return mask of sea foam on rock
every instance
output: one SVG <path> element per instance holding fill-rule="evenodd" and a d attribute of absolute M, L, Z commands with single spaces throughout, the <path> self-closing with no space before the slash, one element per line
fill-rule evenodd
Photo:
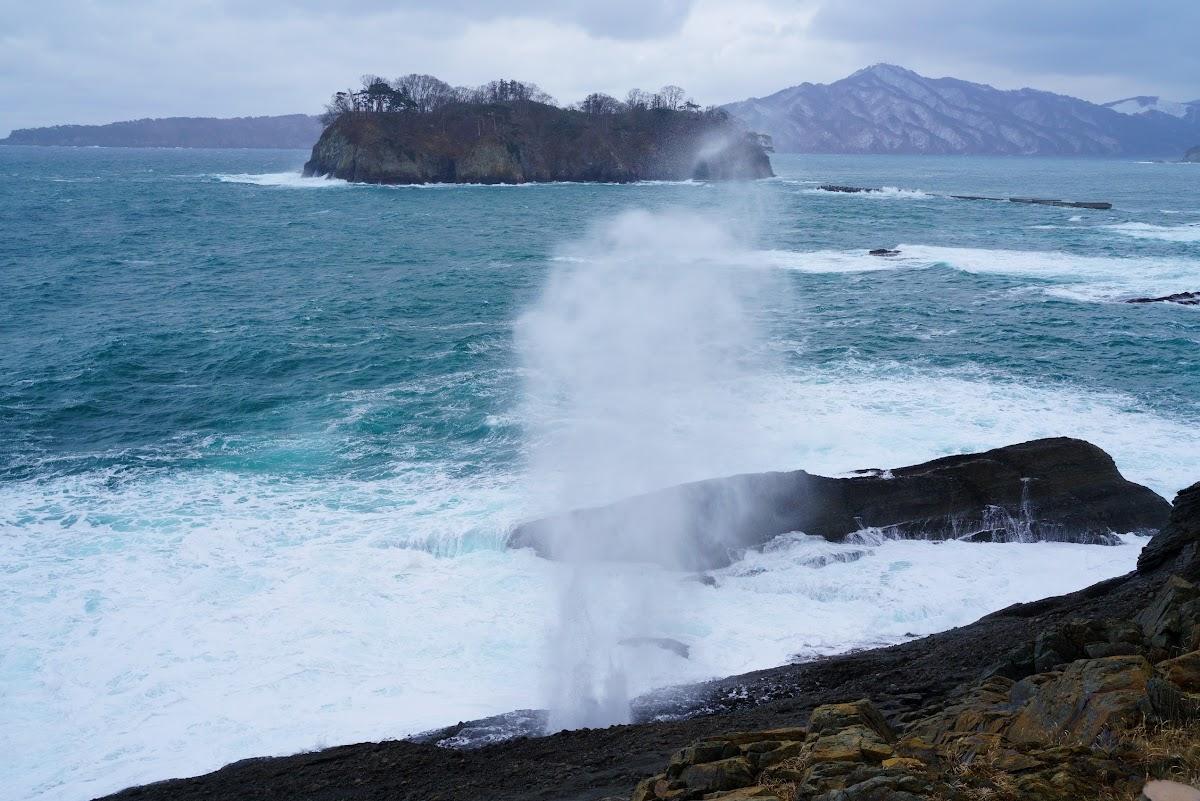
<path fill-rule="evenodd" d="M 1116 533 L 1156 531 L 1166 523 L 1171 505 L 1152 490 L 1124 479 L 1110 456 L 1098 447 L 1074 438 L 1050 438 L 884 471 L 864 471 L 847 478 L 831 478 L 800 471 L 740 475 L 682 485 L 614 503 L 520 525 L 510 534 L 509 547 L 531 547 L 542 557 L 555 558 L 567 553 L 601 559 L 654 562 L 697 571 L 728 565 L 745 549 L 762 545 L 781 534 L 798 531 L 838 542 L 870 528 L 896 538 L 951 539 L 997 542 L 1042 540 L 1105 544 L 1117 543 Z"/>

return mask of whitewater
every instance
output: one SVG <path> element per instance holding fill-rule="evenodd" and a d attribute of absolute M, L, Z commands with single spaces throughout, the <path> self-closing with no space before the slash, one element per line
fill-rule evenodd
<path fill-rule="evenodd" d="M 1190 171 L 1110 161 L 775 156 L 778 178 L 751 185 L 677 184 L 387 188 L 299 178 L 303 152 L 11 149 L 0 150 L 0 548 L 0 797 L 75 801 L 149 781 L 204 772 L 237 759 L 392 737 L 556 700 L 565 690 L 554 681 L 567 567 L 502 547 L 513 524 L 560 508 L 720 474 L 798 468 L 834 476 L 1059 434 L 1086 438 L 1110 452 L 1125 475 L 1167 496 L 1200 478 L 1200 310 L 1122 300 L 1200 289 L 1200 223 Z M 613 620 L 639 619 L 646 587 L 665 588 L 642 633 L 686 642 L 691 658 L 644 646 L 618 650 L 626 695 L 945 630 L 1009 604 L 1071 590 L 1131 569 L 1145 538 L 1127 535 L 1120 547 L 902 542 L 832 544 L 797 533 L 712 574 L 714 588 L 655 566 L 621 565 L 606 572 Z M 1111 213 L 953 201 L 945 193 L 1048 195 L 1114 201 Z M 892 187 L 880 197 L 813 192 L 823 182 Z M 873 247 L 899 248 L 896 258 L 867 256 Z"/>

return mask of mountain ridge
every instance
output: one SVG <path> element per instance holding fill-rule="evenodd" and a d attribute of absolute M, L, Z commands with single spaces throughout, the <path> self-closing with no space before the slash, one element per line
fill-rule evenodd
<path fill-rule="evenodd" d="M 323 126 L 317 117 L 303 114 L 225 118 L 203 117 L 180 117 L 146 118 L 95 125 L 60 125 L 37 128 L 15 129 L 0 144 L 13 145 L 103 147 L 230 148 L 310 148 L 320 136 Z"/>
<path fill-rule="evenodd" d="M 894 64 L 878 63 L 829 84 L 802 83 L 762 97 L 727 104 L 724 108 L 751 128 L 770 135 L 780 152 L 1102 156 L 1135 155 L 1162 156 L 1182 152 L 1200 135 L 1200 117 L 1183 119 L 1162 113 L 1129 114 L 1066 95 L 1029 88 L 1007 90 L 950 77 L 930 78 Z"/>

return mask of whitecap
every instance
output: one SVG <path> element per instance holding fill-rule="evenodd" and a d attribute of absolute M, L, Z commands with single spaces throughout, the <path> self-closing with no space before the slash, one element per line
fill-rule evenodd
<path fill-rule="evenodd" d="M 344 180 L 320 176 L 307 177 L 298 172 L 281 172 L 279 173 L 251 174 L 246 173 L 236 174 L 217 174 L 213 176 L 222 183 L 245 184 L 268 187 L 307 188 L 320 188 L 343 187 L 349 184 Z"/>
<path fill-rule="evenodd" d="M 1105 228 L 1126 236 L 1145 239 L 1154 239 L 1166 241 L 1183 243 L 1200 242 L 1200 223 L 1193 223 L 1170 226 L 1157 225 L 1139 222 L 1128 222 L 1104 226 Z"/>

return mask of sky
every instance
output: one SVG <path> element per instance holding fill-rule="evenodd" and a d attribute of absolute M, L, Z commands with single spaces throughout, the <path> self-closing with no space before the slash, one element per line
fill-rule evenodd
<path fill-rule="evenodd" d="M 0 0 L 0 137 L 13 128 L 169 116 L 237 116 L 320 111 L 330 94 L 369 73 L 391 77 L 411 72 L 432 73 L 456 85 L 476 85 L 501 76 L 536 82 L 561 102 L 574 102 L 593 90 L 623 96 L 628 89 L 681 85 L 701 104 L 716 104 L 767 94 L 804 81 L 830 82 L 876 62 L 895 63 L 934 77 L 947 75 L 1009 89 L 1030 86 L 1102 102 L 1145 93 L 1183 101 L 1200 99 L 1200 3 L 1195 0 L 813 0 L 440 0 L 436 3 L 391 0 Z"/>

